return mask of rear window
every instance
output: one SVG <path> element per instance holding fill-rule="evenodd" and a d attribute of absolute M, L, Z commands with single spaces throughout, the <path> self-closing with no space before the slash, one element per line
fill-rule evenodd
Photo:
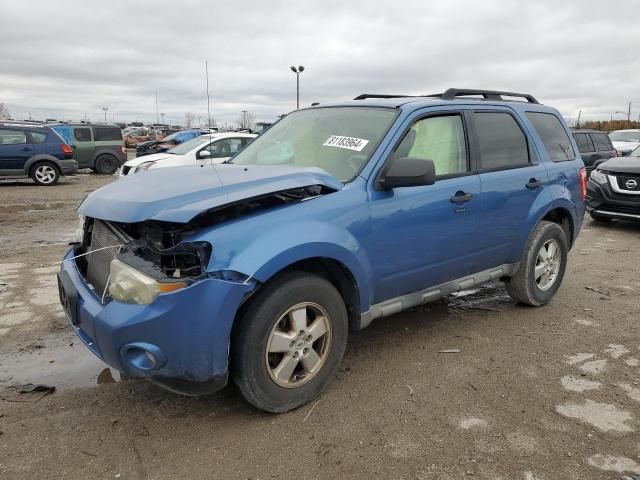
<path fill-rule="evenodd" d="M 481 169 L 486 170 L 503 169 L 527 166 L 529 162 L 528 146 L 525 135 L 513 117 L 509 113 L 489 112 L 476 112 L 473 116 L 480 149 L 481 163 Z"/>
<path fill-rule="evenodd" d="M 122 140 L 122 135 L 121 130 L 117 127 L 94 127 L 94 137 L 95 141 L 109 141 Z"/>
<path fill-rule="evenodd" d="M 559 119 L 554 114 L 535 112 L 526 112 L 526 115 L 533 125 L 542 140 L 551 160 L 555 162 L 571 160 L 575 158 L 575 154 L 569 138 Z"/>
<path fill-rule="evenodd" d="M 30 132 L 29 132 L 34 143 L 38 144 L 41 143 L 45 143 L 47 139 L 48 135 L 46 133 L 40 132 L 36 132 L 32 131 Z"/>
<path fill-rule="evenodd" d="M 74 139 L 80 142 L 90 142 L 91 140 L 91 135 L 90 128 L 75 128 L 74 131 Z"/>
<path fill-rule="evenodd" d="M 598 151 L 610 151 L 614 150 L 614 149 L 607 134 L 591 134 L 594 140 Z"/>
<path fill-rule="evenodd" d="M 580 153 L 586 153 L 595 151 L 593 144 L 588 134 L 583 133 L 579 134 L 574 134 L 575 139 Z"/>

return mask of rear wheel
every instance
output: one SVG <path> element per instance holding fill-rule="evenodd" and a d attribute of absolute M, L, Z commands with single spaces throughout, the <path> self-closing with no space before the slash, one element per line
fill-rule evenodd
<path fill-rule="evenodd" d="M 98 156 L 95 162 L 95 169 L 98 173 L 103 174 L 114 174 L 117 170 L 119 165 L 118 161 L 114 156 L 106 154 Z"/>
<path fill-rule="evenodd" d="M 60 175 L 58 168 L 53 163 L 46 161 L 40 161 L 32 166 L 30 176 L 37 185 L 48 186 L 54 185 L 58 182 Z"/>
<path fill-rule="evenodd" d="M 235 331 L 232 346 L 232 368 L 234 381 L 247 401 L 258 408 L 273 413 L 284 412 L 300 406 L 316 398 L 328 385 L 336 371 L 345 351 L 348 332 L 347 312 L 342 297 L 332 284 L 320 277 L 302 272 L 286 273 L 265 286 L 255 297 L 244 312 Z"/>
<path fill-rule="evenodd" d="M 534 306 L 540 306 L 548 303 L 558 290 L 562 281 L 566 267 L 568 250 L 568 243 L 565 232 L 561 226 L 552 222 L 542 221 L 533 232 L 528 241 L 518 269 L 515 275 L 506 281 L 506 287 L 509 294 L 515 299 L 524 304 Z"/>

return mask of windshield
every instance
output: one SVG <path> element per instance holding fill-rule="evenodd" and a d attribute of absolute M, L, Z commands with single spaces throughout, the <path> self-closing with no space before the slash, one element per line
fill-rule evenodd
<path fill-rule="evenodd" d="M 628 154 L 628 156 L 635 157 L 640 157 L 640 146 L 638 147 L 637 147 Z"/>
<path fill-rule="evenodd" d="M 614 141 L 640 142 L 640 131 L 619 131 L 617 132 L 613 132 L 609 134 L 611 140 Z"/>
<path fill-rule="evenodd" d="M 208 136 L 198 136 L 171 149 L 166 152 L 167 153 L 177 155 L 183 155 L 188 153 L 192 150 L 210 142 L 211 138 Z"/>
<path fill-rule="evenodd" d="M 343 182 L 352 180 L 369 159 L 396 117 L 397 110 L 388 108 L 348 107 L 329 107 L 296 111 L 288 115 L 271 127 L 233 158 L 232 163 L 243 165 L 290 165 L 321 168 Z"/>

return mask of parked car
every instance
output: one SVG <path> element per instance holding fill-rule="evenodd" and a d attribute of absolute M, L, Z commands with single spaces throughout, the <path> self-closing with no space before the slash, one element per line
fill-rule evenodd
<path fill-rule="evenodd" d="M 638 147 L 627 156 L 609 160 L 599 165 L 597 169 L 593 171 L 587 186 L 587 199 L 586 207 L 592 218 L 597 221 L 606 222 L 616 219 L 640 222 L 640 147 Z"/>
<path fill-rule="evenodd" d="M 58 276 L 62 304 L 76 333 L 98 358 L 131 377 L 143 377 L 178 392 L 200 394 L 223 388 L 230 375 L 247 401 L 264 411 L 283 412 L 309 402 L 322 392 L 336 373 L 347 343 L 349 329 L 362 329 L 375 320 L 490 280 L 503 280 L 510 295 L 526 305 L 541 306 L 550 301 L 561 285 L 569 251 L 581 229 L 587 174 L 574 142 L 557 109 L 539 104 L 533 96 L 501 92 L 452 89 L 432 97 L 362 95 L 353 101 L 294 111 L 257 138 L 227 164 L 201 167 L 161 168 L 124 178 L 90 194 L 79 207 L 84 227 L 76 243 L 67 253 Z"/>
<path fill-rule="evenodd" d="M 240 151 L 258 135 L 238 133 L 219 133 L 221 134 L 202 135 L 187 141 L 163 153 L 152 154 L 127 161 L 120 170 L 120 175 L 124 176 L 155 168 L 191 165 L 210 165 L 224 162 Z"/>
<path fill-rule="evenodd" d="M 126 148 L 132 148 L 136 147 L 139 143 L 151 141 L 156 140 L 156 133 L 145 127 L 138 127 L 133 129 L 123 132 L 124 143 Z"/>
<path fill-rule="evenodd" d="M 78 167 L 77 163 L 73 158 L 73 148 L 69 145 L 50 127 L 30 124 L 4 124 L 0 122 L 0 177 L 30 177 L 36 184 L 49 186 L 56 184 L 61 176 L 76 174 Z"/>
<path fill-rule="evenodd" d="M 609 136 L 619 155 L 624 156 L 628 154 L 640 145 L 640 129 L 626 129 L 609 132 Z"/>
<path fill-rule="evenodd" d="M 121 130 L 117 125 L 79 123 L 52 127 L 58 129 L 71 128 L 73 137 L 74 157 L 78 163 L 78 168 L 89 168 L 101 174 L 114 174 L 122 163 L 126 162 L 126 151 Z"/>
<path fill-rule="evenodd" d="M 189 130 L 184 130 L 172 133 L 161 139 L 139 143 L 136 147 L 136 157 L 139 157 L 156 153 L 161 153 L 202 134 L 199 129 L 193 129 Z"/>
<path fill-rule="evenodd" d="M 604 132 L 593 130 L 582 129 L 572 131 L 575 140 L 579 151 L 586 168 L 588 174 L 600 164 L 613 157 L 617 157 L 617 152 L 613 146 L 609 136 Z"/>

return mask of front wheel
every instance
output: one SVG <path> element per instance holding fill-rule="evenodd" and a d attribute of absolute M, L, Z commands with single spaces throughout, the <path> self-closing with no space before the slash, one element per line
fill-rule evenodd
<path fill-rule="evenodd" d="M 562 281 L 566 267 L 568 251 L 568 243 L 565 232 L 559 224 L 542 220 L 533 231 L 528 241 L 518 269 L 515 275 L 506 281 L 506 288 L 511 297 L 526 305 L 535 306 L 540 306 L 549 302 L 558 290 Z"/>
<path fill-rule="evenodd" d="M 345 351 L 348 333 L 348 324 L 346 308 L 342 297 L 333 285 L 323 278 L 302 272 L 285 273 L 266 286 L 253 298 L 239 320 L 232 343 L 232 371 L 234 381 L 247 401 L 258 408 L 273 413 L 284 412 L 300 406 L 314 399 L 326 388 L 337 369 Z"/>

